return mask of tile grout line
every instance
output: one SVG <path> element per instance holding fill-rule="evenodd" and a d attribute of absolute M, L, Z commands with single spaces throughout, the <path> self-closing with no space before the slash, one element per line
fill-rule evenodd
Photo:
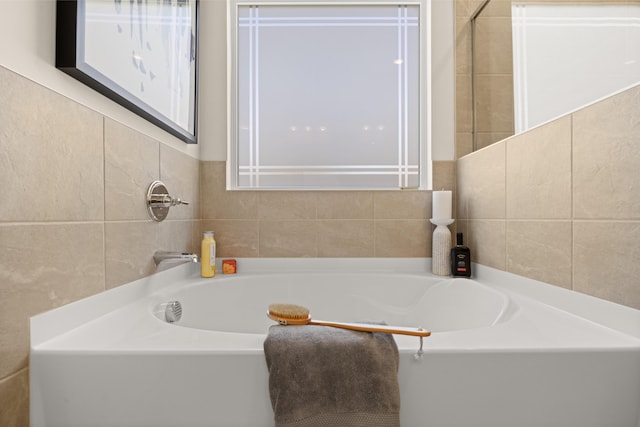
<path fill-rule="evenodd" d="M 103 176 L 102 174 L 103 182 L 103 207 L 102 230 L 102 239 L 103 261 L 103 281 L 102 285 L 103 291 L 107 291 L 107 241 L 106 230 L 107 220 L 106 209 L 107 205 L 106 194 L 106 169 L 107 165 L 106 152 L 106 118 L 103 114 L 102 119 L 102 139 L 103 161 Z"/>
<path fill-rule="evenodd" d="M 574 200 L 574 114 L 570 114 L 570 174 L 571 178 L 570 197 L 570 208 L 571 230 L 571 290 L 575 290 L 575 275 L 576 271 L 575 246 L 575 223 Z"/>

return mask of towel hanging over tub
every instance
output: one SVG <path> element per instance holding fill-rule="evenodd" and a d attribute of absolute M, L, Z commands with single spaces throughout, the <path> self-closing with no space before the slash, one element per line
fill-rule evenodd
<path fill-rule="evenodd" d="M 276 325 L 271 327 L 264 343 L 266 361 L 269 372 L 269 389 L 276 427 L 319 427 L 342 426 L 365 427 L 399 427 L 400 394 L 397 376 L 399 359 L 397 346 L 391 334 L 360 332 L 321 326 L 284 326 Z"/>

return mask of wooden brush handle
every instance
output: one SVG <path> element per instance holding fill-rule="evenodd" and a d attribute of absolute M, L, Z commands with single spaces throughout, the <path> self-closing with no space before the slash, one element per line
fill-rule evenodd
<path fill-rule="evenodd" d="M 403 327 L 357 323 L 347 323 L 327 321 L 317 320 L 311 320 L 306 324 L 315 325 L 327 326 L 358 331 L 387 333 L 392 334 L 397 334 L 424 337 L 428 336 L 432 333 L 421 328 Z"/>

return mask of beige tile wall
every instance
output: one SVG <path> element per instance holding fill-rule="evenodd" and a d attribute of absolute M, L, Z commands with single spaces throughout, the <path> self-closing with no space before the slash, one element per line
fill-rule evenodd
<path fill-rule="evenodd" d="M 152 253 L 157 249 L 194 250 L 197 244 L 199 205 L 199 161 L 125 127 L 54 92 L 0 67 L 0 195 L 0 300 L 4 308 L 0 312 L 0 427 L 28 426 L 28 386 L 29 316 L 45 311 L 153 273 Z M 162 179 L 172 193 L 190 201 L 191 205 L 174 208 L 165 222 L 159 224 L 148 220 L 144 200 L 147 186 L 155 179 Z"/>
<path fill-rule="evenodd" d="M 225 162 L 201 162 L 201 231 L 214 229 L 220 257 L 431 257 L 431 226 L 428 220 L 431 215 L 431 191 L 314 191 L 310 192 L 278 191 L 257 192 L 253 191 L 227 191 L 225 183 Z M 455 162 L 434 162 L 434 187 L 454 190 Z"/>
<path fill-rule="evenodd" d="M 640 187 L 640 85 L 520 135 L 515 136 L 460 159 L 457 165 L 458 229 L 464 232 L 474 261 L 493 267 L 606 299 L 640 309 Z"/>
<path fill-rule="evenodd" d="M 472 27 L 470 19 L 485 0 L 455 0 L 456 30 L 456 157 L 458 158 L 512 135 L 514 130 L 513 109 L 513 78 L 511 46 L 511 0 L 491 0 L 476 20 L 476 29 L 475 52 L 472 48 Z M 474 102 L 476 106 L 474 116 Z"/>

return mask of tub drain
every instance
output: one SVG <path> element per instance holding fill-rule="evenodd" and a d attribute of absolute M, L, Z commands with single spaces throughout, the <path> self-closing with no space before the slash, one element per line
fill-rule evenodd
<path fill-rule="evenodd" d="M 182 316 L 182 304 L 178 301 L 172 301 L 165 304 L 164 315 L 165 319 L 168 323 L 172 323 L 176 322 L 180 320 Z"/>

